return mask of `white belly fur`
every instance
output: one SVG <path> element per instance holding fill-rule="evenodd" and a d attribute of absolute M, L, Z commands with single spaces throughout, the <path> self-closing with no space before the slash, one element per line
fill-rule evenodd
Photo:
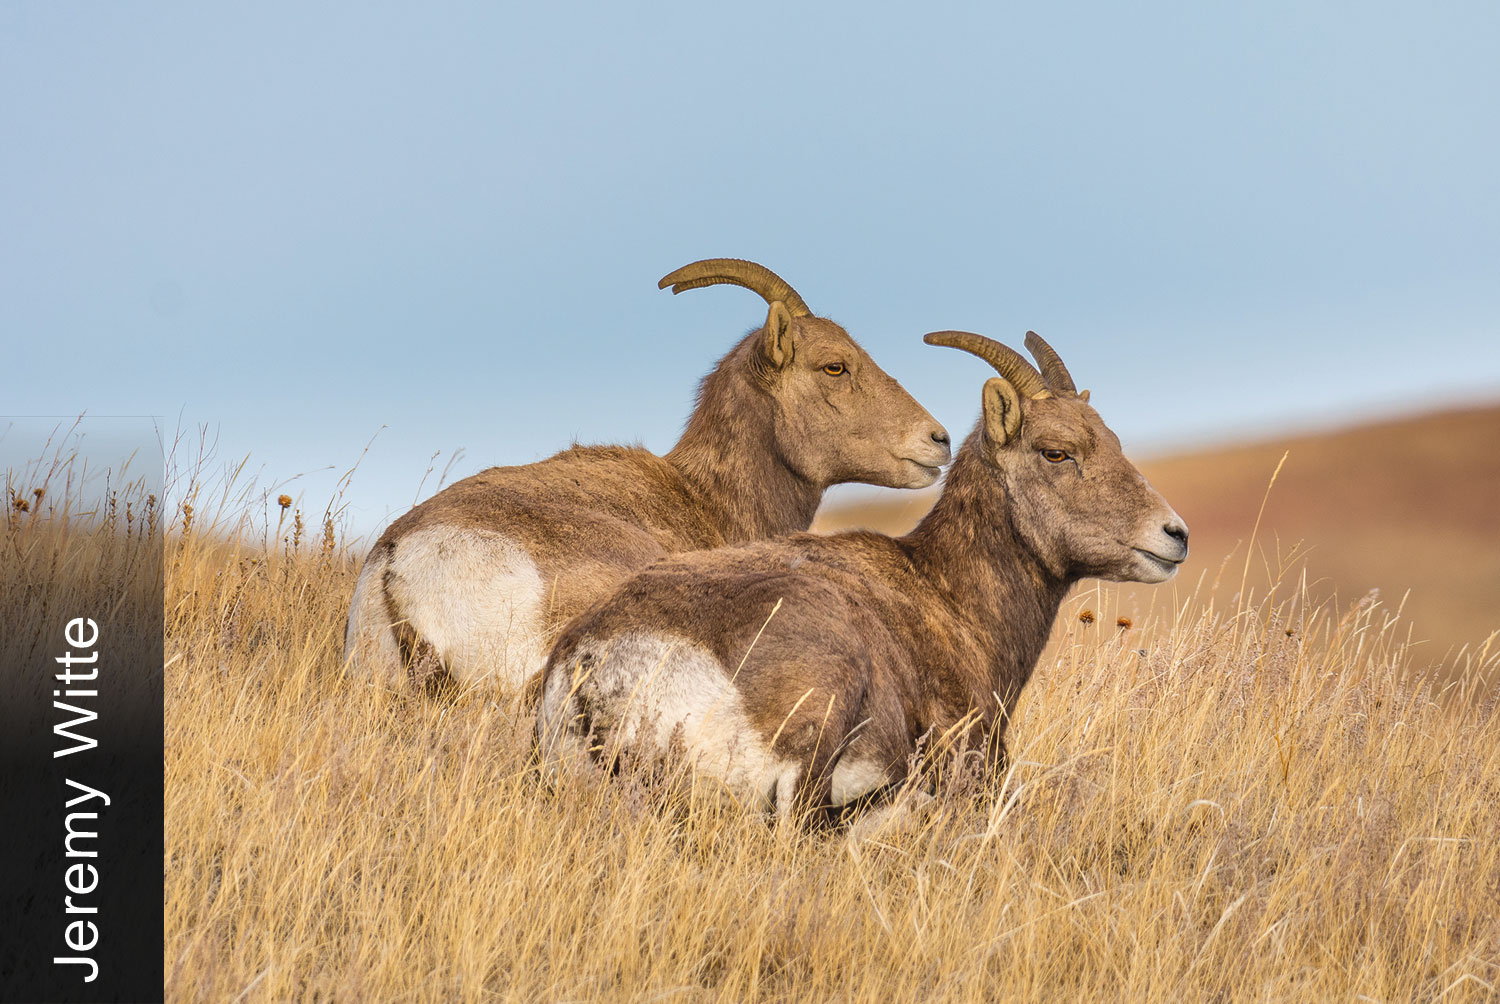
<path fill-rule="evenodd" d="M 469 686 L 482 685 L 515 690 L 545 665 L 545 589 L 534 561 L 522 547 L 498 532 L 436 525 L 415 531 L 398 539 L 390 560 L 386 586 L 396 607 L 420 638 L 432 645 L 456 681 Z"/>
<path fill-rule="evenodd" d="M 586 641 L 576 650 L 578 656 L 594 655 L 594 665 L 575 680 L 573 666 L 557 666 L 547 683 L 542 721 L 544 732 L 568 727 L 560 719 L 570 711 L 569 691 L 576 686 L 608 744 L 666 752 L 676 730 L 695 769 L 720 780 L 740 798 L 758 807 L 774 806 L 780 814 L 790 811 L 791 795 L 802 769 L 796 761 L 774 756 L 765 739 L 751 727 L 738 690 L 730 683 L 730 674 L 712 654 L 689 641 L 667 635 L 638 632 L 612 639 Z"/>
<path fill-rule="evenodd" d="M 864 761 L 845 756 L 839 760 L 831 776 L 830 800 L 833 805 L 843 805 L 873 791 L 889 785 L 892 781 L 885 769 L 873 761 Z"/>

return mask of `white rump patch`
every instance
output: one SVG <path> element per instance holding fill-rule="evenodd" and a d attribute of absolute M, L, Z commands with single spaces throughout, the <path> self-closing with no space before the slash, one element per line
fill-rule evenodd
<path fill-rule="evenodd" d="M 420 638 L 433 646 L 455 680 L 463 685 L 486 685 L 516 690 L 545 664 L 544 588 L 538 569 L 528 553 L 509 538 L 490 530 L 434 525 L 398 538 L 390 562 L 386 586 L 397 609 Z"/>
<path fill-rule="evenodd" d="M 682 638 L 641 632 L 606 640 L 588 639 L 575 650 L 574 665 L 556 665 L 546 683 L 540 721 L 544 750 L 561 752 L 565 742 L 559 732 L 580 730 L 577 716 L 584 705 L 605 744 L 624 749 L 666 751 L 676 733 L 696 770 L 718 779 L 747 803 L 787 813 L 802 767 L 797 761 L 773 756 L 766 738 L 755 732 L 724 666 L 708 651 Z"/>
<path fill-rule="evenodd" d="M 367 559 L 360 572 L 351 604 L 346 633 L 344 661 L 350 674 L 397 690 L 405 683 L 400 653 L 391 625 L 391 620 L 385 600 L 382 582 L 387 565 L 386 556 L 383 552 Z"/>

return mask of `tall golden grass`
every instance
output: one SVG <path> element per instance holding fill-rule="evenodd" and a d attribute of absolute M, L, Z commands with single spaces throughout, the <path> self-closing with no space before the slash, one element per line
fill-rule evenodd
<path fill-rule="evenodd" d="M 165 967 L 169 1000 L 214 1001 L 1481 1001 L 1500 997 L 1500 728 L 1487 653 L 1444 695 L 1411 671 L 1396 623 L 1378 602 L 1306 610 L 1297 592 L 1226 610 L 1166 591 L 1150 624 L 1118 625 L 1107 592 L 1088 588 L 1066 606 L 1054 643 L 1020 702 L 1006 775 L 945 792 L 933 807 L 863 843 L 771 825 L 702 789 L 664 788 L 647 772 L 567 778 L 550 790 L 530 770 L 530 720 L 485 695 L 399 697 L 349 683 L 339 672 L 342 629 L 358 561 L 343 545 L 293 537 L 291 517 L 273 501 L 262 530 L 223 516 L 183 529 L 180 511 L 167 540 Z"/>
<path fill-rule="evenodd" d="M 159 554 L 163 505 L 154 488 L 156 479 L 133 475 L 128 462 L 119 469 L 90 469 L 87 460 L 74 452 L 65 440 L 49 444 L 49 453 L 17 469 L 0 468 L 0 668 L 33 667 L 32 671 L 8 672 L 0 682 L 0 718 L 7 724 L 51 703 L 60 684 L 49 673 L 33 671 L 36 666 L 50 665 L 62 636 L 63 611 L 109 613 L 112 656 L 153 653 L 157 643 L 154 605 L 161 581 Z M 110 679 L 105 693 L 128 708 L 143 700 L 155 706 L 154 680 Z M 88 731 L 133 734 L 128 723 L 109 721 Z M 19 744 L 36 742 L 36 736 L 7 735 L 5 739 Z M 42 639 L 35 628 L 56 624 L 56 635 Z"/>

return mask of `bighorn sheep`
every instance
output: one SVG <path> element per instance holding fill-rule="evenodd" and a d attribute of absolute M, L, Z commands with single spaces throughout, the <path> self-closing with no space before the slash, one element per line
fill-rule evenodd
<path fill-rule="evenodd" d="M 826 819 L 832 810 L 902 782 L 925 737 L 957 736 L 957 748 L 986 754 L 1003 765 L 1006 722 L 1045 644 L 1062 598 L 1083 577 L 1158 583 L 1171 577 L 1187 554 L 1187 527 L 1135 468 L 1052 349 L 1032 332 L 1025 338 L 1042 372 L 1010 348 L 970 332 L 935 332 L 925 341 L 975 353 L 1000 372 L 982 387 L 982 418 L 961 447 L 936 505 L 915 530 L 901 539 L 858 530 L 824 537 L 811 534 L 664 559 L 629 579 L 613 596 L 563 628 L 544 673 L 538 748 L 549 771 L 586 750 L 609 762 L 618 750 L 653 756 L 679 742 L 699 772 L 717 777 L 745 801 L 799 818 Z"/>
<path fill-rule="evenodd" d="M 702 381 L 693 412 L 677 445 L 663 458 L 635 446 L 576 446 L 531 465 L 491 468 L 450 486 L 391 523 L 368 554 L 357 582 L 346 629 L 345 659 L 352 671 L 397 689 L 445 670 L 459 683 L 517 688 L 542 669 L 551 629 L 603 597 L 632 572 L 669 553 L 735 544 L 808 528 L 826 487 L 853 480 L 906 489 L 930 486 L 951 456 L 947 432 L 835 322 L 814 316 L 800 296 L 782 278 L 754 262 L 710 258 L 674 271 L 659 282 L 677 292 L 725 282 L 758 292 L 770 305 L 764 326 L 742 339 Z"/>

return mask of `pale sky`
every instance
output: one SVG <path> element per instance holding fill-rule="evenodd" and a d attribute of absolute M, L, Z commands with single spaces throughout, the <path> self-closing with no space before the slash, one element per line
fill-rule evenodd
<path fill-rule="evenodd" d="M 0 415 L 159 415 L 165 436 L 208 428 L 219 467 L 246 458 L 268 488 L 287 478 L 306 509 L 321 511 L 338 477 L 375 438 L 349 488 L 351 527 L 369 531 L 413 503 L 433 452 L 439 471 L 461 447 L 452 475 L 541 458 L 572 442 L 639 442 L 662 453 L 681 431 L 698 378 L 765 313 L 758 296 L 726 286 L 673 297 L 655 287 L 662 274 L 699 257 L 750 257 L 783 274 L 818 313 L 836 318 L 956 435 L 971 427 L 984 364 L 920 343 L 925 330 L 967 327 L 1018 345 L 1028 327 L 1050 340 L 1135 455 L 1279 430 L 1500 396 L 1500 4 L 1306 2 L 1244 5 L 1190 3 L 971 5 L 406 5 L 0 4 L 0 314 L 6 373 Z"/>

